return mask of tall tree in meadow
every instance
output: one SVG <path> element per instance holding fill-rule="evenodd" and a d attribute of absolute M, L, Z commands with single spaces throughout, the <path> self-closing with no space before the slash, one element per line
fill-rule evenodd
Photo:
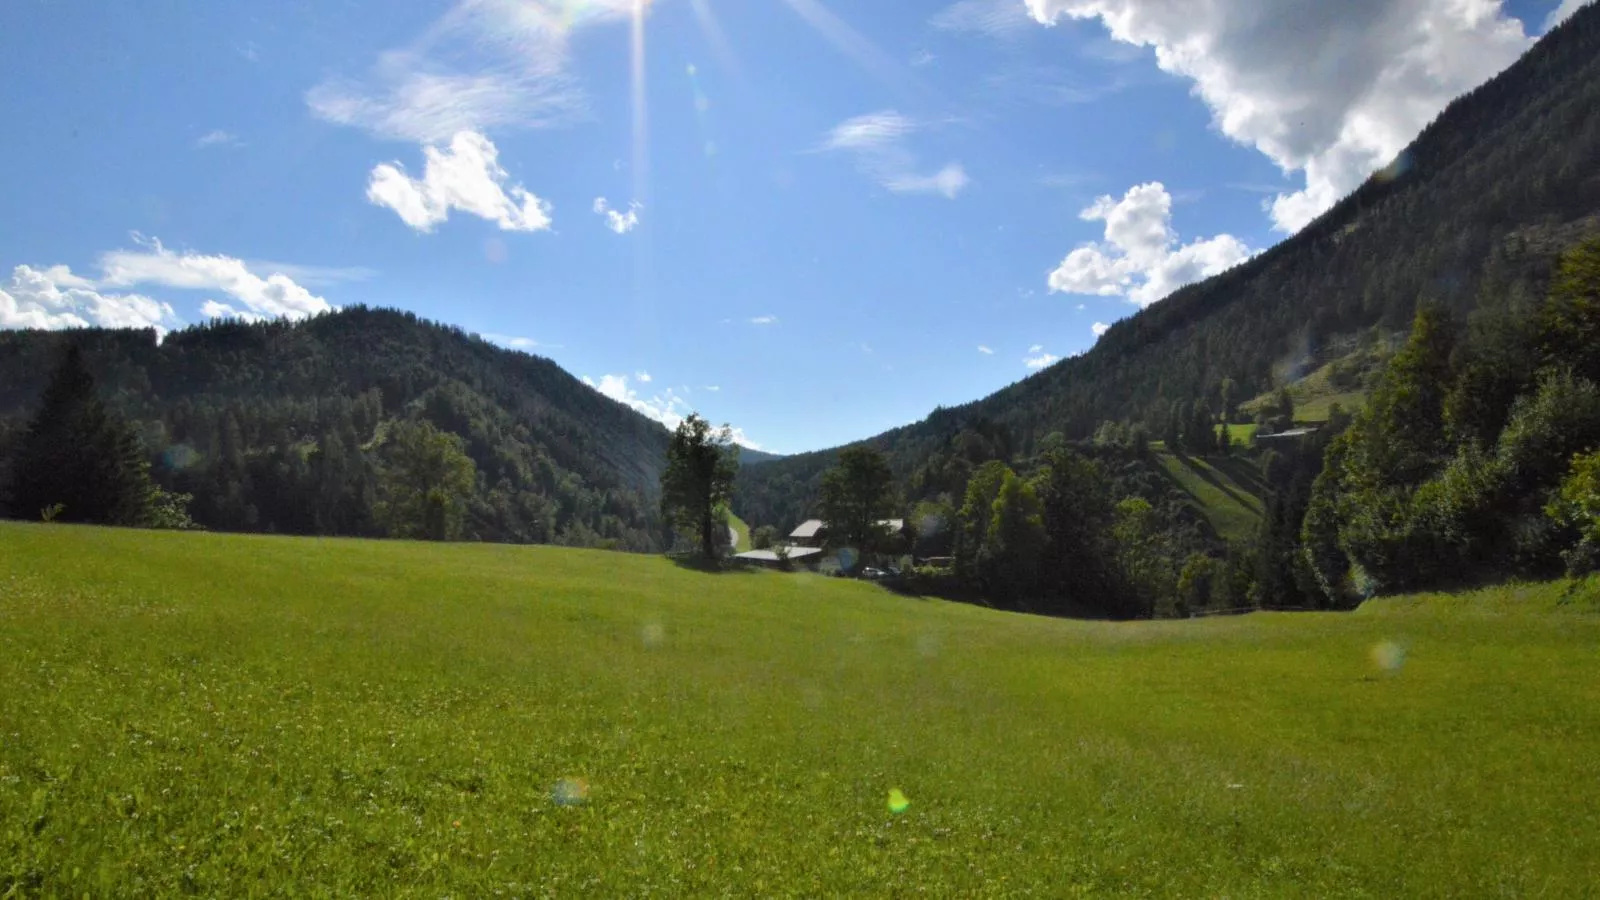
<path fill-rule="evenodd" d="M 430 422 L 423 420 L 391 422 L 382 452 L 384 463 L 379 489 L 380 499 L 375 510 L 376 516 L 392 536 L 437 541 L 455 540 L 460 536 L 467 504 L 475 488 L 477 476 L 476 466 L 467 455 L 461 437 L 438 429 Z"/>
<path fill-rule="evenodd" d="M 662 493 L 661 506 L 663 518 L 696 534 L 702 555 L 708 559 L 716 558 L 720 535 L 726 532 L 727 525 L 718 515 L 719 508 L 725 509 L 731 497 L 733 482 L 738 470 L 739 451 L 728 425 L 716 430 L 699 414 L 692 414 L 676 428 L 668 449 L 667 466 L 662 476 Z"/>
<path fill-rule="evenodd" d="M 17 447 L 7 492 L 10 515 L 23 518 L 46 516 L 58 521 L 128 526 L 148 524 L 154 490 L 141 442 L 128 424 L 104 405 L 77 346 L 69 346 L 44 392 L 40 406 Z"/>
<path fill-rule="evenodd" d="M 854 547 L 864 552 L 871 552 L 884 541 L 884 529 L 878 524 L 893 512 L 893 480 L 886 458 L 878 451 L 863 444 L 841 450 L 836 466 L 824 475 L 821 487 L 821 515 L 827 526 L 830 542 L 837 545 Z"/>

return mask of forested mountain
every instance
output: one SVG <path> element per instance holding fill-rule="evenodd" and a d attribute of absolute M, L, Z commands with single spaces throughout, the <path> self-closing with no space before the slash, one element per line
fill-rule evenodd
<path fill-rule="evenodd" d="M 1422 301 L 1435 302 L 1460 315 L 1487 295 L 1543 296 L 1557 254 L 1600 227 L 1600 5 L 1592 3 L 1540 41 L 1525 57 L 1492 81 L 1453 102 L 1393 164 L 1296 236 L 1227 273 L 1194 285 L 1116 325 L 1090 350 L 975 403 L 936 411 L 925 421 L 875 437 L 869 442 L 886 452 L 910 502 L 950 489 L 973 464 L 1029 454 L 1046 434 L 1085 439 L 1108 421 L 1136 424 L 1159 436 L 1176 405 L 1203 399 L 1217 410 L 1223 381 L 1233 381 L 1235 401 L 1267 391 L 1329 357 L 1332 348 L 1371 328 L 1401 333 Z M 751 524 L 789 525 L 814 509 L 821 476 L 837 454 L 823 450 L 742 472 L 736 506 Z"/>
<path fill-rule="evenodd" d="M 67 344 L 77 343 L 109 406 L 133 422 L 153 460 L 151 475 L 165 489 L 195 496 L 190 511 L 200 525 L 216 529 L 304 534 L 376 535 L 387 533 L 375 515 L 381 452 L 395 423 L 421 419 L 460 437 L 476 469 L 476 484 L 467 503 L 462 537 L 507 542 L 539 542 L 660 550 L 659 485 L 669 434 L 665 428 L 591 389 L 547 359 L 502 349 L 465 332 L 395 311 L 354 308 L 296 323 L 216 322 L 171 333 L 159 345 L 151 331 L 0 332 L 0 459 L 14 442 Z M 37 510 L 11 511 L 35 519 Z"/>

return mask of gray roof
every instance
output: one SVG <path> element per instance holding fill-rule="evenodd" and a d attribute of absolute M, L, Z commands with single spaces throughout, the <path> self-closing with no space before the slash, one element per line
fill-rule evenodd
<path fill-rule="evenodd" d="M 794 539 L 808 539 L 816 537 L 818 533 L 826 526 L 822 520 L 816 519 L 805 521 L 795 529 L 789 536 Z"/>
<path fill-rule="evenodd" d="M 1298 428 L 1279 433 L 1267 435 L 1256 435 L 1255 440 L 1289 439 L 1303 437 L 1316 433 L 1321 429 L 1315 428 Z"/>
<path fill-rule="evenodd" d="M 811 539 L 817 537 L 818 533 L 827 526 L 822 520 L 812 519 L 801 524 L 788 536 L 792 539 Z M 879 526 L 886 528 L 892 533 L 897 533 L 903 531 L 905 527 L 905 521 L 901 519 L 887 519 L 878 521 Z"/>
<path fill-rule="evenodd" d="M 765 562 L 778 562 L 779 558 L 776 552 L 772 550 L 757 550 L 745 553 L 739 554 L 734 558 L 742 560 Z M 814 548 L 793 547 L 788 549 L 788 558 L 792 561 L 800 560 L 823 553 L 822 549 Z"/>

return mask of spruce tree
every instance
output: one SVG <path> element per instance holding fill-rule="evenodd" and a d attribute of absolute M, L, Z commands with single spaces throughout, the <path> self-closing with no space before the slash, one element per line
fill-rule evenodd
<path fill-rule="evenodd" d="M 97 395 L 95 383 L 76 345 L 68 348 L 42 396 L 41 405 L 18 446 L 7 491 L 8 511 L 14 517 L 28 519 L 43 517 L 57 521 L 138 527 L 148 522 L 154 489 L 141 443 L 129 425 L 107 408 Z"/>

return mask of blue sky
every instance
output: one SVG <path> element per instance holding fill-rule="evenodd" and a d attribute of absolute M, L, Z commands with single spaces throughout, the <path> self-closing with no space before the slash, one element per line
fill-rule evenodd
<path fill-rule="evenodd" d="M 1501 71 L 1578 2 L 1471 0 L 1211 0 L 941 0 L 859 3 L 825 0 L 406 0 L 387 2 L 114 4 L 15 0 L 0 10 L 0 203 L 0 327 L 179 326 L 215 316 L 300 316 L 355 303 L 400 307 L 551 358 L 605 392 L 669 423 L 692 408 L 735 425 L 750 444 L 791 453 L 849 442 L 986 394 L 1093 344 L 1100 328 L 1281 240 L 1385 163 L 1451 98 Z"/>

